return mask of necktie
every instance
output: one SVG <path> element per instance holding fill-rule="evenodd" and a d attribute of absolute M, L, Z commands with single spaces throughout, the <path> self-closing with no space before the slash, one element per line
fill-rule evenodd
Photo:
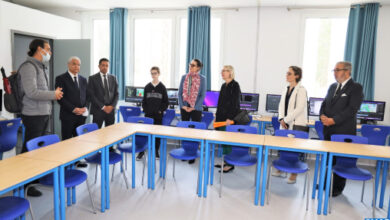
<path fill-rule="evenodd" d="M 335 97 L 340 93 L 342 85 L 339 83 L 335 93 L 334 96 Z"/>
<path fill-rule="evenodd" d="M 78 87 L 79 89 L 77 78 L 76 76 L 72 77 L 74 78 L 74 83 L 77 89 Z"/>
<path fill-rule="evenodd" d="M 104 101 L 106 105 L 109 104 L 109 96 L 108 83 L 106 74 L 103 74 L 104 80 Z"/>

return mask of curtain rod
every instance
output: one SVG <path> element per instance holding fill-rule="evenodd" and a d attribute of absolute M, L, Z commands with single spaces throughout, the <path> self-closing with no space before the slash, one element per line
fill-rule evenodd
<path fill-rule="evenodd" d="M 356 8 L 356 6 L 352 5 L 351 6 L 347 7 L 349 6 L 315 6 L 301 7 L 287 6 L 287 11 L 296 10 L 313 9 L 341 9 Z M 360 8 L 364 8 L 365 6 L 366 5 L 362 4 L 361 3 Z M 382 7 L 382 5 L 379 5 L 379 7 Z"/>
<path fill-rule="evenodd" d="M 160 11 L 186 11 L 189 9 L 187 8 L 140 8 L 136 9 L 128 8 L 128 10 L 135 11 L 149 11 L 153 12 Z M 210 7 L 211 10 L 226 10 L 239 11 L 240 9 L 251 8 L 257 8 L 255 7 L 228 7 L 214 8 Z M 112 8 L 108 9 L 94 10 L 75 10 L 76 13 L 89 12 L 106 12 L 112 10 Z"/>

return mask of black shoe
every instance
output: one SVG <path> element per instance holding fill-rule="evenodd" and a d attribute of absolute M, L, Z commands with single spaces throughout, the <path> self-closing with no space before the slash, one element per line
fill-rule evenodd
<path fill-rule="evenodd" d="M 78 162 L 75 163 L 76 167 L 79 168 L 85 168 L 89 165 L 87 163 L 78 161 Z"/>
<path fill-rule="evenodd" d="M 109 152 L 112 152 L 117 153 L 116 149 L 112 147 L 110 149 L 109 147 Z"/>
<path fill-rule="evenodd" d="M 188 163 L 190 164 L 192 164 L 196 161 L 194 160 L 189 160 Z"/>
<path fill-rule="evenodd" d="M 221 165 L 219 164 L 213 166 L 216 168 L 221 168 Z M 226 166 L 226 163 L 224 163 L 224 166 Z"/>
<path fill-rule="evenodd" d="M 155 154 L 156 159 L 160 159 L 160 156 L 158 152 L 156 152 L 156 156 Z"/>
<path fill-rule="evenodd" d="M 136 159 L 137 161 L 142 160 L 143 156 L 144 156 L 144 152 L 140 152 L 137 156 Z"/>
<path fill-rule="evenodd" d="M 228 173 L 233 171 L 235 167 L 233 166 L 232 165 L 229 169 L 225 170 L 223 170 L 223 173 Z M 229 166 L 228 164 L 227 166 Z M 225 167 L 225 166 L 224 165 L 224 167 Z M 219 172 L 220 172 L 220 171 L 219 170 Z"/>
<path fill-rule="evenodd" d="M 334 191 L 333 190 L 332 197 L 336 197 L 342 194 L 342 192 Z"/>
<path fill-rule="evenodd" d="M 27 194 L 28 196 L 33 197 L 39 197 L 43 194 L 41 192 L 34 187 L 32 187 L 28 189 Z"/>

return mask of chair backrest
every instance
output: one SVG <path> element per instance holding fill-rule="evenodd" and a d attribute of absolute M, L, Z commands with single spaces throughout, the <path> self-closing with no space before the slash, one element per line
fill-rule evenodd
<path fill-rule="evenodd" d="M 338 135 L 332 135 L 331 137 L 331 141 L 338 142 L 356 143 L 361 144 L 368 144 L 368 138 L 354 135 L 342 135 L 336 134 Z M 346 167 L 356 167 L 357 159 L 358 158 L 340 157 L 336 157 L 336 165 Z"/>
<path fill-rule="evenodd" d="M 131 116 L 126 118 L 125 122 L 132 123 L 148 124 L 152 124 L 154 123 L 154 119 L 153 118 L 137 116 Z"/>
<path fill-rule="evenodd" d="M 322 122 L 320 121 L 315 121 L 315 129 L 318 136 L 320 140 L 324 140 L 323 129 L 324 127 Z"/>
<path fill-rule="evenodd" d="M 19 128 L 21 124 L 21 118 L 17 118 L 15 119 L 0 121 L 0 161 L 1 159 L 2 152 L 5 152 L 10 150 L 15 147 L 17 143 L 17 139 L 18 129 Z"/>
<path fill-rule="evenodd" d="M 280 128 L 280 123 L 278 119 L 278 117 L 274 117 L 276 116 L 272 117 L 272 120 L 271 120 L 274 131 L 281 129 Z"/>
<path fill-rule="evenodd" d="M 128 117 L 133 116 L 140 116 L 141 112 L 141 108 L 140 107 L 130 106 L 120 106 L 119 109 L 123 119 L 125 121 Z"/>
<path fill-rule="evenodd" d="M 55 134 L 50 134 L 52 135 L 47 135 L 39 137 L 32 139 L 26 143 L 27 150 L 30 151 L 56 143 L 60 142 L 60 141 L 59 137 Z"/>
<path fill-rule="evenodd" d="M 231 126 L 226 126 L 226 131 L 229 132 L 236 132 L 252 134 L 257 134 L 257 129 L 258 128 L 247 125 L 229 125 Z M 249 152 L 250 148 L 246 147 L 232 146 L 232 150 L 230 154 L 231 155 L 242 155 L 249 154 Z"/>
<path fill-rule="evenodd" d="M 385 145 L 387 144 L 386 141 L 387 136 L 390 135 L 390 126 L 370 125 L 364 124 L 363 126 L 362 124 L 361 132 L 362 136 L 368 138 L 368 142 L 369 144 L 378 145 Z"/>
<path fill-rule="evenodd" d="M 201 122 L 205 123 L 206 124 L 206 128 L 208 128 L 211 123 L 214 119 L 213 113 L 212 112 L 208 112 L 204 111 L 202 113 L 202 117 Z"/>
<path fill-rule="evenodd" d="M 187 128 L 202 129 L 207 129 L 206 124 L 202 122 L 188 121 L 179 121 L 176 126 L 179 127 Z M 186 152 L 188 154 L 196 154 L 199 144 L 198 142 L 190 141 L 182 141 L 182 147 Z"/>
<path fill-rule="evenodd" d="M 171 109 L 167 109 L 164 114 L 162 120 L 162 124 L 167 126 L 171 125 L 172 122 L 175 117 L 175 110 Z"/>
<path fill-rule="evenodd" d="M 88 133 L 92 131 L 98 130 L 99 129 L 97 124 L 95 123 L 89 123 L 87 124 L 81 125 L 76 128 L 76 132 L 78 136 Z"/>
<path fill-rule="evenodd" d="M 306 139 L 310 136 L 309 135 L 308 133 L 303 131 L 289 130 L 279 130 L 275 131 L 275 136 L 286 137 L 293 138 L 297 138 Z M 283 151 L 279 151 L 280 153 L 280 159 L 292 162 L 297 162 L 299 159 L 299 154 L 301 154 L 297 152 Z"/>

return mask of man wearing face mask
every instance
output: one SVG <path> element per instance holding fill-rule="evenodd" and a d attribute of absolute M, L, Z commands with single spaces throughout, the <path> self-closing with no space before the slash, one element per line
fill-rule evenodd
<path fill-rule="evenodd" d="M 45 65 L 48 65 L 49 59 L 50 61 L 51 51 L 50 45 L 47 41 L 40 39 L 36 39 L 30 42 L 27 60 L 19 67 L 19 71 L 21 84 L 21 89 L 23 92 L 22 105 L 22 113 L 21 117 L 26 130 L 25 131 L 25 140 L 22 149 L 22 153 L 27 151 L 26 146 L 26 142 L 34 138 L 45 135 L 49 120 L 49 116 L 52 112 L 52 105 L 51 101 L 61 99 L 63 95 L 62 88 L 58 88 L 54 91 L 49 91 L 49 81 Z M 41 192 L 32 187 L 27 192 L 29 196 L 40 196 Z"/>

